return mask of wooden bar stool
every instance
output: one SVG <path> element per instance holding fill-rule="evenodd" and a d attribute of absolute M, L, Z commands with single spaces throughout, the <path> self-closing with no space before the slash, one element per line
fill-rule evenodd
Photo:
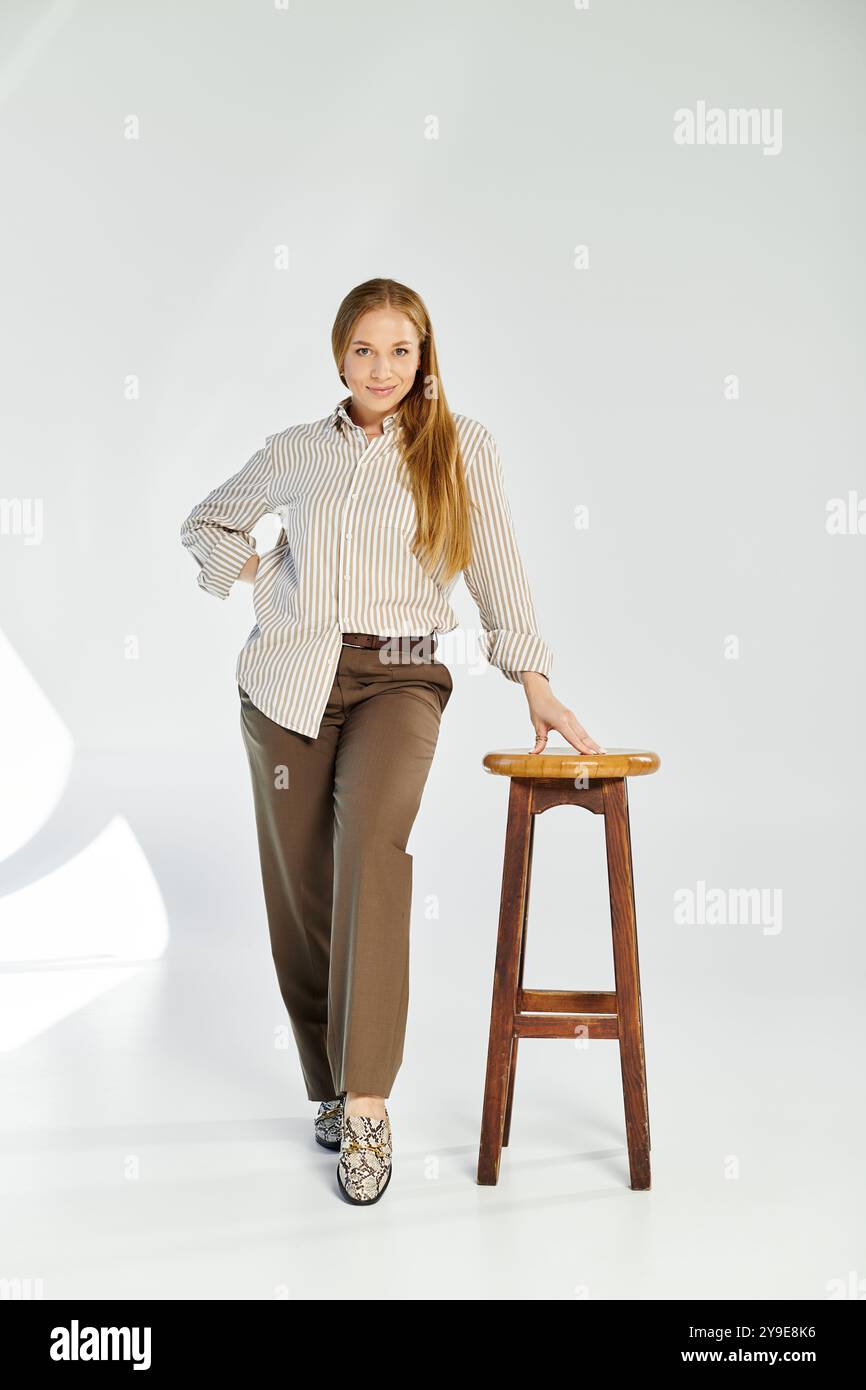
<path fill-rule="evenodd" d="M 511 778 L 506 831 L 499 921 L 477 1180 L 480 1185 L 497 1184 L 502 1147 L 508 1144 L 513 1101 L 518 1042 L 521 1037 L 558 1038 L 581 1036 L 619 1040 L 631 1189 L 650 1188 L 650 1135 L 627 788 L 627 778 L 655 773 L 661 763 L 656 753 L 633 749 L 610 749 L 606 754 L 584 755 L 568 745 L 536 755 L 517 749 L 489 752 L 482 761 L 487 772 Z M 523 977 L 535 818 L 550 807 L 576 804 L 604 817 L 615 980 L 615 991 L 573 991 L 524 988 Z"/>

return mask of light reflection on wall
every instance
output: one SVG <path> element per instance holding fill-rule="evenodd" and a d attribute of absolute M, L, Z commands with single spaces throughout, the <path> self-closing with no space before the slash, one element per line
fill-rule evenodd
<path fill-rule="evenodd" d="M 9 1051 L 26 1043 L 136 974 L 142 967 L 162 955 L 168 939 L 168 921 L 161 892 L 143 850 L 125 817 L 116 814 L 90 844 L 60 867 L 0 899 L 0 1051 Z M 0 680 L 4 693 L 4 720 L 0 729 L 0 764 L 3 770 L 0 803 L 0 859 L 6 858 L 30 840 L 52 814 L 64 793 L 74 752 L 72 736 L 4 636 L 0 632 Z"/>
<path fill-rule="evenodd" d="M 0 1051 L 7 1051 L 29 1040 L 134 974 L 136 964 L 144 964 L 162 955 L 168 939 L 168 923 L 162 896 L 149 864 L 127 820 L 117 815 L 88 847 L 55 871 L 0 900 Z"/>
<path fill-rule="evenodd" d="M 52 815 L 61 798 L 68 779 L 74 752 L 74 744 L 71 734 L 4 634 L 0 630 L 0 687 L 3 693 L 3 718 L 0 727 L 0 766 L 2 770 L 2 793 L 0 797 L 0 860 L 7 858 L 30 840 Z"/>

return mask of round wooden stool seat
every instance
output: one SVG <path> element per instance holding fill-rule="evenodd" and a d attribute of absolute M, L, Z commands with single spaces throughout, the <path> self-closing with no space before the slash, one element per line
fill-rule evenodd
<path fill-rule="evenodd" d="M 483 767 L 490 773 L 514 778 L 575 779 L 579 777 L 620 779 L 654 773 L 660 766 L 659 756 L 651 751 L 627 748 L 611 748 L 604 754 L 583 754 L 570 745 L 552 746 L 537 754 L 528 753 L 525 749 L 505 749 L 488 752 L 483 759 Z"/>

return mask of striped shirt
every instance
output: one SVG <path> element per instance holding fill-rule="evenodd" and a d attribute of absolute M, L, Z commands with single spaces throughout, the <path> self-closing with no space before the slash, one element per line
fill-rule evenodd
<path fill-rule="evenodd" d="M 338 665 L 344 632 L 372 633 L 382 637 L 422 636 L 460 626 L 448 598 L 459 576 L 442 583 L 443 559 L 428 571 L 410 551 L 415 522 L 414 499 L 400 473 L 394 413 L 383 420 L 383 434 L 372 439 L 348 416 L 349 395 L 325 418 L 272 433 L 239 471 L 209 493 L 188 515 L 181 528 L 181 541 L 199 563 L 198 586 L 224 600 L 245 563 L 257 548 L 249 529 L 266 513 L 276 513 L 282 522 L 277 544 L 260 558 L 252 593 L 255 624 L 236 661 L 236 680 L 262 712 L 281 726 L 317 738 Z M 483 655 L 511 681 L 528 669 L 550 676 L 553 654 L 539 632 L 530 590 L 517 544 L 497 445 L 486 427 L 469 417 L 453 414 L 463 457 L 468 494 L 479 510 L 471 509 L 472 562 L 462 572 L 481 617 Z"/>

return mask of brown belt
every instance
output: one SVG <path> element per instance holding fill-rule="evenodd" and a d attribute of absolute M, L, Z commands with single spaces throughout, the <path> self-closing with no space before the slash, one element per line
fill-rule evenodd
<path fill-rule="evenodd" d="M 342 633 L 342 644 L 366 648 L 380 649 L 387 645 L 392 644 L 400 650 L 407 648 L 411 650 L 420 647 L 426 653 L 429 643 L 429 650 L 431 658 L 436 649 L 435 633 L 420 637 L 397 636 L 383 637 L 372 634 Z"/>

